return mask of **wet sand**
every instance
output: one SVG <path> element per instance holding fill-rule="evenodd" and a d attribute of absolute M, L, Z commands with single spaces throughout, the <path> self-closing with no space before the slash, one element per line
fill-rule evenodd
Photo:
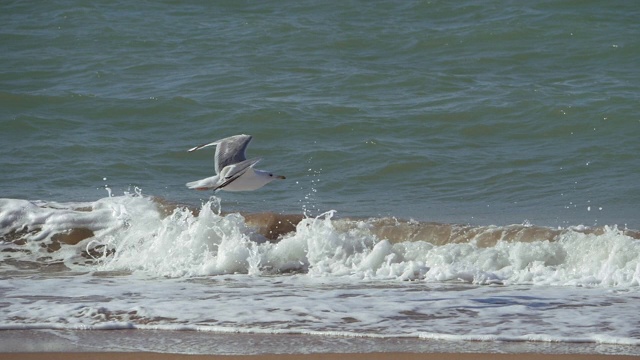
<path fill-rule="evenodd" d="M 401 360 L 432 360 L 436 359 L 447 360 L 487 360 L 491 359 L 504 360 L 508 359 L 529 360 L 624 360 L 638 359 L 633 356 L 572 354 L 568 355 L 548 354 L 488 354 L 466 353 L 462 354 L 456 353 L 443 354 L 439 353 L 362 353 L 354 354 L 346 353 L 300 354 L 232 355 L 190 355 L 161 353 L 119 352 L 79 353 L 65 352 L 57 353 L 0 353 L 0 360 L 83 360 L 87 359 L 100 360 L 127 360 L 132 359 L 147 360 L 274 360 L 278 359 L 283 360 L 370 360 L 392 359 Z"/>

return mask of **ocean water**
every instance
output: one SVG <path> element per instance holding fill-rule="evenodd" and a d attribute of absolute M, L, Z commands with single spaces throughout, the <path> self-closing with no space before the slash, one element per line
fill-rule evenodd
<path fill-rule="evenodd" d="M 0 16 L 0 309 L 3 350 L 43 349 L 12 340 L 24 331 L 64 340 L 76 348 L 239 354 L 267 352 L 486 350 L 640 354 L 640 209 L 640 135 L 639 4 L 623 1 L 545 1 L 530 3 L 510 1 L 407 2 L 403 1 L 320 3 L 310 1 L 260 2 L 97 2 L 94 1 L 2 2 Z M 213 148 L 188 153 L 192 146 L 241 133 L 254 135 L 247 156 L 263 158 L 257 167 L 288 177 L 253 192 L 200 192 L 187 189 L 185 183 L 213 175 Z"/>

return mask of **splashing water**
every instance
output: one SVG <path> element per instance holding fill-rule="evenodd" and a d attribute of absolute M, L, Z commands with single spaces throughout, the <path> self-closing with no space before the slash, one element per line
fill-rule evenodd
<path fill-rule="evenodd" d="M 637 287 L 640 283 L 640 244 L 636 232 L 620 230 L 616 227 L 553 229 L 524 225 L 476 227 L 400 221 L 396 219 L 336 219 L 335 210 L 313 217 L 301 217 L 292 229 L 271 242 L 239 213 L 223 214 L 219 198 L 213 197 L 196 209 L 183 206 L 169 207 L 155 199 L 143 196 L 140 190 L 120 196 L 111 196 L 87 203 L 53 203 L 6 199 L 1 200 L 0 222 L 2 226 L 2 267 L 61 264 L 74 271 L 114 271 L 139 272 L 155 276 L 184 277 L 242 273 L 258 276 L 288 273 L 304 273 L 312 277 L 354 277 L 360 279 L 397 280 L 420 280 L 429 282 L 458 281 L 477 284 L 527 284 L 576 286 Z"/>

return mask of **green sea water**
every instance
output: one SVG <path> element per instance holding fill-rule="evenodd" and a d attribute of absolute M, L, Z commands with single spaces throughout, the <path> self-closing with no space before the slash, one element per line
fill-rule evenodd
<path fill-rule="evenodd" d="M 306 1 L 119 1 L 56 0 L 48 1 L 0 1 L 0 322 L 2 351 L 71 350 L 235 354 L 368 352 L 372 351 L 639 354 L 640 214 L 640 2 L 636 1 Z M 263 158 L 256 167 L 287 177 L 253 192 L 201 192 L 188 189 L 184 184 L 213 175 L 213 147 L 189 153 L 191 147 L 241 133 L 254 135 L 246 156 Z"/>
<path fill-rule="evenodd" d="M 213 151 L 186 152 L 192 146 L 243 132 L 255 136 L 247 156 L 263 158 L 258 167 L 288 176 L 286 181 L 274 183 L 252 193 L 220 193 L 224 210 L 320 213 L 334 208 L 340 216 L 384 216 L 453 223 L 493 224 L 528 223 L 545 226 L 598 225 L 614 224 L 640 229 L 640 66 L 640 3 L 632 1 L 388 1 L 375 2 L 123 1 L 3 1 L 0 6 L 0 197 L 52 201 L 93 201 L 108 195 L 141 188 L 143 193 L 179 203 L 197 204 L 214 194 L 190 191 L 184 183 L 213 175 Z"/>

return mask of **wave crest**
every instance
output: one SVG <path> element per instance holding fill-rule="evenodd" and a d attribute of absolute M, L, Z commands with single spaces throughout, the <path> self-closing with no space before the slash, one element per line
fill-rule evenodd
<path fill-rule="evenodd" d="M 14 199 L 0 199 L 0 217 L 1 265 L 3 269 L 42 269 L 57 265 L 76 271 L 110 271 L 141 272 L 155 276 L 184 277 L 241 273 L 260 275 L 299 273 L 309 276 L 354 277 L 360 279 L 395 280 L 447 281 L 481 284 L 524 284 L 621 287 L 637 287 L 640 283 L 640 244 L 638 232 L 605 226 L 596 228 L 582 227 L 555 229 L 526 224 L 503 226 L 475 226 L 399 220 L 394 218 L 353 219 L 336 217 L 332 211 L 313 218 L 292 214 L 260 213 L 251 214 L 223 213 L 218 199 L 214 197 L 196 209 L 136 194 L 109 197 L 86 203 L 33 202 Z"/>

